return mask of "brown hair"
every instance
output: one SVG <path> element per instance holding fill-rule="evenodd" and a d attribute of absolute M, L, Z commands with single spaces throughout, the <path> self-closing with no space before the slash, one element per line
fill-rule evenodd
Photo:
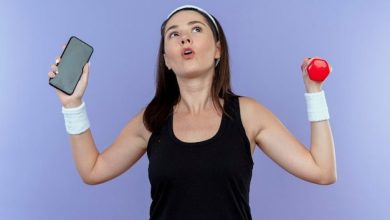
<path fill-rule="evenodd" d="M 151 132 L 155 132 L 161 129 L 161 128 L 168 117 L 172 112 L 173 108 L 180 100 L 180 92 L 176 76 L 173 71 L 168 69 L 165 64 L 164 57 L 164 32 L 165 26 L 169 19 L 169 18 L 162 23 L 161 30 L 161 37 L 157 63 L 156 82 L 156 89 L 155 96 L 147 106 L 143 116 L 143 120 L 146 128 Z M 213 79 L 211 90 L 211 94 L 214 106 L 215 106 L 225 114 L 227 114 L 219 101 L 219 98 L 224 99 L 225 104 L 229 97 L 235 95 L 231 90 L 230 77 L 230 71 L 228 47 L 226 39 L 222 28 L 218 20 L 213 17 L 218 27 L 218 32 L 209 17 L 202 12 L 192 8 L 182 9 L 183 10 L 193 10 L 201 14 L 205 18 L 212 30 L 215 41 L 220 41 L 221 51 L 220 63 L 215 68 L 215 73 Z"/>

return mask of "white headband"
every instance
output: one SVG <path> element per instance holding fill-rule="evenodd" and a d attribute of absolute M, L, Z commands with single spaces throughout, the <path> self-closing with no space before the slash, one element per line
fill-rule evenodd
<path fill-rule="evenodd" d="M 208 17 L 213 23 L 218 35 L 219 35 L 219 30 L 216 22 L 212 15 L 203 9 L 194 5 L 183 5 L 173 10 L 167 17 L 168 20 L 173 14 L 174 14 L 178 11 L 184 9 L 194 9 L 199 11 L 203 13 L 208 16 Z"/>

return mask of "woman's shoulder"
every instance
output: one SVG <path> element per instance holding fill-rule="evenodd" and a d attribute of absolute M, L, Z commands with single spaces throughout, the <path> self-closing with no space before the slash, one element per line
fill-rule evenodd
<path fill-rule="evenodd" d="M 145 142 L 147 142 L 151 135 L 151 133 L 147 128 L 145 125 L 144 120 L 144 116 L 145 108 L 143 108 L 128 122 L 127 127 L 131 128 L 129 130 L 134 133 L 138 136 L 145 140 Z"/>
<path fill-rule="evenodd" d="M 265 106 L 262 103 L 251 97 L 245 96 L 239 96 L 240 113 L 243 124 L 247 127 L 251 129 L 253 129 L 257 131 L 262 129 L 267 123 L 268 118 L 272 115 L 272 112 Z"/>
<path fill-rule="evenodd" d="M 255 111 L 260 111 L 264 109 L 265 107 L 264 105 L 255 99 L 251 97 L 247 96 L 237 96 L 239 101 L 240 109 L 242 111 L 248 112 Z"/>

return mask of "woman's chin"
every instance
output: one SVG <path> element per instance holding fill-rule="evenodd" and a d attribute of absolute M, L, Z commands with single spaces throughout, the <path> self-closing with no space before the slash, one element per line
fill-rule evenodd
<path fill-rule="evenodd" d="M 177 74 L 176 72 L 177 77 L 186 78 L 195 78 L 206 75 L 208 73 L 210 73 L 210 69 L 208 69 L 196 67 L 190 68 L 192 67 L 188 67 L 184 69 L 180 71 L 179 70 Z"/>

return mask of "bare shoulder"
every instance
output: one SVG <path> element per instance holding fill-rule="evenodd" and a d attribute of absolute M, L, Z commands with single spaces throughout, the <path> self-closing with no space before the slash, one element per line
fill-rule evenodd
<path fill-rule="evenodd" d="M 272 112 L 268 109 L 261 103 L 253 98 L 249 97 L 240 97 L 239 99 L 240 107 L 240 111 L 242 122 L 246 130 L 251 136 L 255 136 L 261 132 L 267 125 L 268 124 L 270 119 L 274 118 Z"/>
<path fill-rule="evenodd" d="M 245 110 L 254 110 L 256 108 L 261 108 L 262 106 L 262 104 L 253 98 L 251 97 L 245 96 L 241 96 L 240 98 L 239 96 L 240 108 L 240 109 Z"/>
<path fill-rule="evenodd" d="M 241 115 L 242 116 L 246 117 L 244 118 L 252 119 L 261 118 L 260 115 L 269 111 L 265 106 L 258 101 L 253 98 L 245 96 L 246 97 L 243 96 L 239 98 L 240 107 Z"/>
<path fill-rule="evenodd" d="M 122 132 L 125 136 L 135 136 L 142 139 L 144 143 L 142 146 L 142 147 L 146 149 L 146 145 L 149 140 L 151 133 L 146 127 L 143 120 L 144 113 L 145 109 L 143 108 L 129 121 L 123 129 Z"/>

